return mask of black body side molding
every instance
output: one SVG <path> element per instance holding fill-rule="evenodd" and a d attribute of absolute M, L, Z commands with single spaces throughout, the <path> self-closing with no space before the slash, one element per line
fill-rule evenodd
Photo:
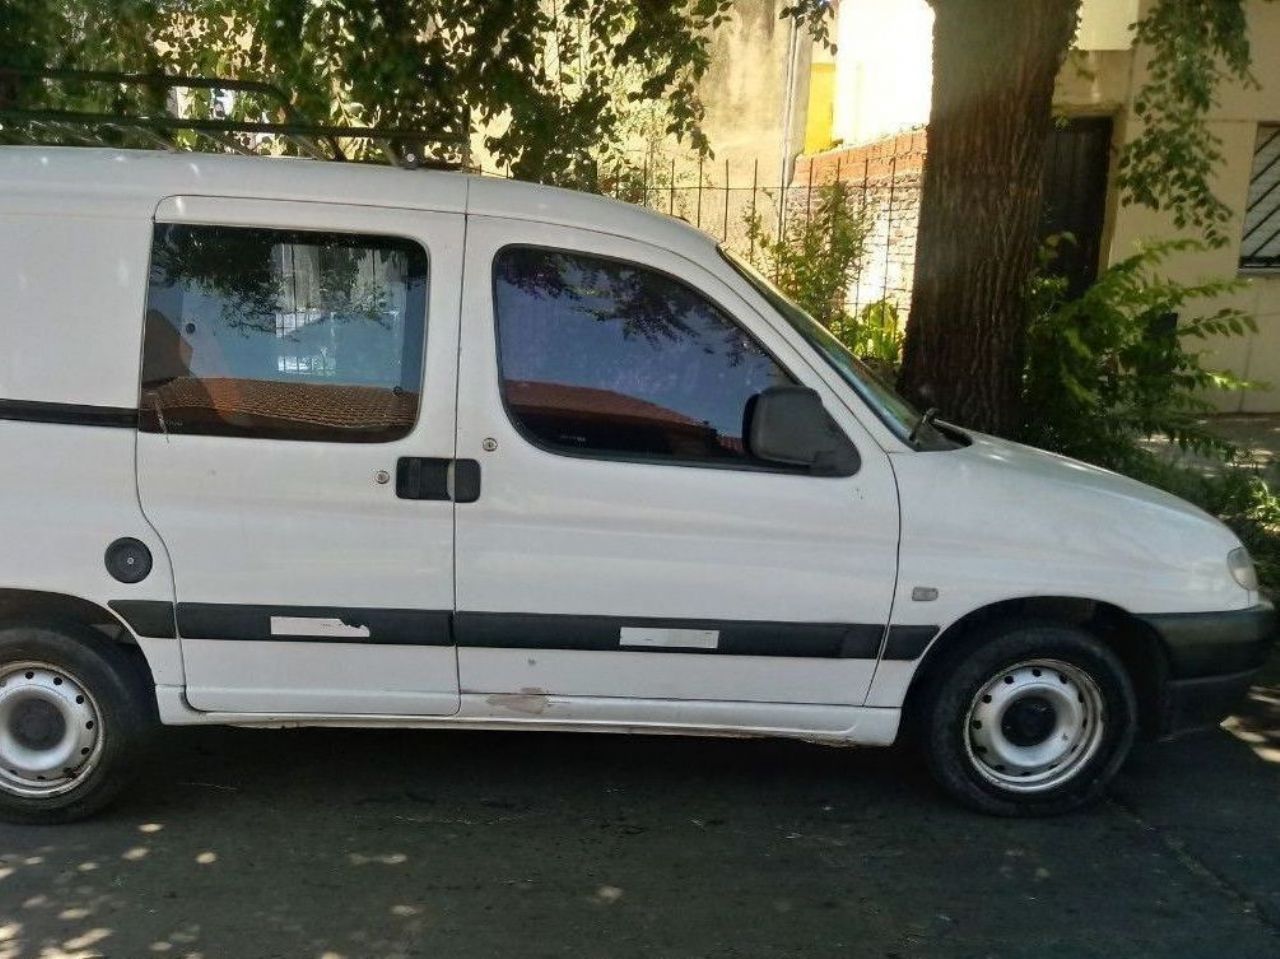
<path fill-rule="evenodd" d="M 175 638 L 177 634 L 175 627 L 174 606 L 171 602 L 143 600 L 113 600 L 108 602 L 108 607 L 123 619 L 137 635 L 152 638 Z"/>
<path fill-rule="evenodd" d="M 0 399 L 0 419 L 49 424 L 109 427 L 133 429 L 137 427 L 139 415 L 137 408 L 129 408 L 6 399 Z"/>
<path fill-rule="evenodd" d="M 336 607 L 314 607 L 189 603 L 178 603 L 176 616 L 179 633 L 183 638 L 252 641 L 358 642 L 362 643 L 443 646 L 453 645 L 449 611 Z M 353 637 L 336 635 L 293 633 L 282 635 L 273 634 L 272 617 L 298 619 L 335 620 L 346 626 L 367 629 L 368 636 Z"/>
<path fill-rule="evenodd" d="M 917 659 L 938 631 L 932 626 L 894 626 L 887 631 L 882 624 L 855 624 L 712 620 L 423 610 L 188 603 L 171 604 L 166 602 L 115 600 L 108 604 L 140 635 L 150 637 L 249 641 L 344 642 L 489 648 L 600 651 L 873 660 L 877 658 L 905 660 Z M 711 646 L 652 645 L 624 642 L 623 629 L 684 630 L 715 633 Z M 368 635 L 305 633 L 305 620 L 328 620 L 366 631 Z M 295 619 L 289 631 L 273 632 L 272 617 Z"/>
<path fill-rule="evenodd" d="M 804 658 L 839 658 L 876 659 L 884 633 L 884 625 L 668 619 L 658 618 L 474 612 L 461 611 L 454 615 L 454 631 L 459 647 L 515 648 L 676 653 L 720 655 L 744 655 Z M 718 633 L 715 648 L 623 645 L 620 637 L 623 627 L 710 631 Z"/>

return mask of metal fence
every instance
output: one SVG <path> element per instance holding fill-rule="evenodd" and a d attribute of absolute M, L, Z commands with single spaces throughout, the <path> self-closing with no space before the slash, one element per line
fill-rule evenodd
<path fill-rule="evenodd" d="M 837 181 L 847 185 L 857 212 L 866 218 L 869 230 L 863 256 L 848 294 L 848 305 L 855 314 L 869 304 L 887 300 L 904 320 L 910 301 L 924 149 L 923 134 L 911 133 L 863 146 L 798 157 L 788 178 L 775 174 L 778 164 L 742 157 L 706 160 L 650 155 L 638 162 L 598 168 L 588 190 L 675 216 L 712 235 L 735 252 L 760 266 L 763 261 L 747 223 L 758 220 L 761 234 L 773 242 L 778 236 L 794 236 L 799 224 L 810 222 L 819 206 L 823 187 Z M 507 176 L 503 170 L 481 168 L 484 175 Z"/>

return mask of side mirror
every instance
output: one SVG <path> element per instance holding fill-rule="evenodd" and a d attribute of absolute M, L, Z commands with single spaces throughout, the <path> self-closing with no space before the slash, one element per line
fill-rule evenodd
<path fill-rule="evenodd" d="M 752 455 L 767 461 L 807 467 L 814 476 L 843 477 L 854 475 L 860 467 L 860 457 L 856 448 L 826 411 L 817 392 L 802 386 L 778 386 L 769 388 L 754 397 L 748 411 L 748 447 Z"/>

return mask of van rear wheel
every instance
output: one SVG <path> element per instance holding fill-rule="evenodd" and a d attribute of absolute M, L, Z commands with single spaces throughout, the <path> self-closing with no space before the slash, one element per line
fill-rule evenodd
<path fill-rule="evenodd" d="M 110 801 L 125 784 L 130 764 L 148 725 L 140 682 L 132 663 L 119 647 L 74 626 L 15 626 L 0 630 L 0 818 L 18 823 L 61 823 L 89 816 Z"/>
<path fill-rule="evenodd" d="M 921 738 L 933 776 L 954 797 L 978 811 L 1007 816 L 1053 815 L 1074 809 L 1098 798 L 1126 758 L 1137 729 L 1137 710 L 1132 685 L 1123 665 L 1107 647 L 1083 630 L 1051 624 L 1007 624 L 988 632 L 940 665 L 924 701 Z"/>

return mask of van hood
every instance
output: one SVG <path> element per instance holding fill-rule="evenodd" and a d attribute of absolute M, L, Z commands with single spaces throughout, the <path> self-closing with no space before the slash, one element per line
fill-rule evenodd
<path fill-rule="evenodd" d="M 1165 511 L 1216 527 L 1234 539 L 1234 535 L 1218 520 L 1195 505 L 1172 494 L 1109 470 L 1061 455 L 989 435 L 969 432 L 972 444 L 961 452 L 1000 469 L 1018 471 L 1029 483 L 1068 484 L 1075 493 L 1089 492 L 1102 498 L 1115 500 L 1118 508 L 1139 506 L 1157 511 Z"/>
<path fill-rule="evenodd" d="M 911 452 L 891 456 L 900 494 L 902 582 L 934 586 L 944 582 L 955 596 L 993 594 L 997 598 L 1042 595 L 1077 596 L 1110 602 L 1132 612 L 1228 610 L 1249 606 L 1258 598 L 1235 583 L 1227 564 L 1227 555 L 1241 543 L 1222 522 L 1178 497 L 1099 467 L 988 435 L 969 432 L 970 446 L 943 452 Z"/>

